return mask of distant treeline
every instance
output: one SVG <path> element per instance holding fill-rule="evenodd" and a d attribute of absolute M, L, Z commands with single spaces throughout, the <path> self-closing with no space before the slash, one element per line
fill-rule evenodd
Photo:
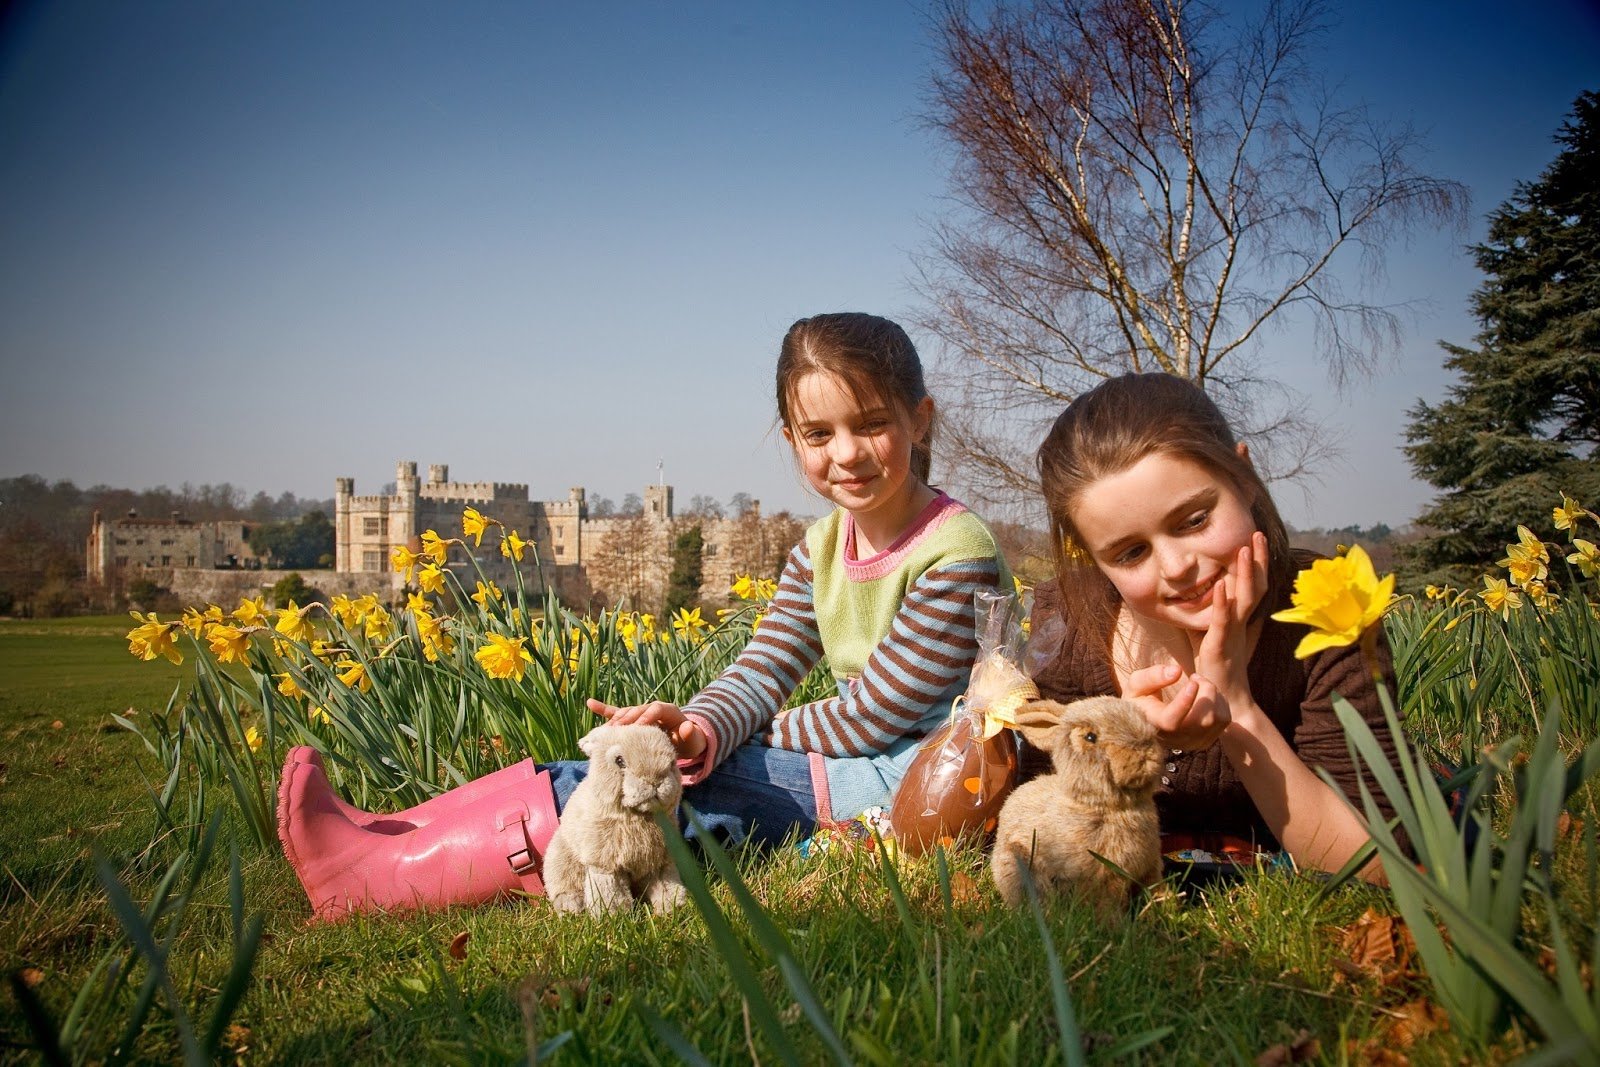
<path fill-rule="evenodd" d="M 52 482 L 32 474 L 0 479 L 0 614 L 58 615 L 87 610 L 116 610 L 119 606 L 109 592 L 89 588 L 84 581 L 87 539 L 94 511 L 109 519 L 125 516 L 131 511 L 148 518 L 178 517 L 195 521 L 241 519 L 263 524 L 293 522 L 314 511 L 333 514 L 333 499 L 305 499 L 286 492 L 275 498 L 262 491 L 252 495 L 230 483 L 195 485 L 186 483 L 175 490 L 165 486 L 139 491 L 99 485 L 81 489 L 69 480 Z"/>

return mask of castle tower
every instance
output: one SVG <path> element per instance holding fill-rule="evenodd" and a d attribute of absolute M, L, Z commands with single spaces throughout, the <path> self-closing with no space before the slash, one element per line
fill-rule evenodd
<path fill-rule="evenodd" d="M 391 516 L 388 534 L 393 544 L 406 544 L 419 533 L 418 520 L 418 500 L 419 490 L 416 461 L 400 461 L 397 466 L 396 491 L 399 529 L 395 529 L 395 517 Z"/>
<path fill-rule="evenodd" d="M 444 464 L 430 464 L 428 470 L 428 483 L 431 485 L 442 485 L 448 481 L 448 465 Z"/>
<path fill-rule="evenodd" d="M 673 487 L 666 485 L 652 485 L 645 488 L 644 497 L 644 512 L 646 517 L 654 522 L 664 522 L 673 518 Z"/>
<path fill-rule="evenodd" d="M 353 570 L 350 559 L 351 547 L 351 499 L 353 495 L 354 481 L 353 477 L 337 477 L 336 482 L 335 511 L 334 519 L 336 548 L 335 569 L 339 572 Z"/>

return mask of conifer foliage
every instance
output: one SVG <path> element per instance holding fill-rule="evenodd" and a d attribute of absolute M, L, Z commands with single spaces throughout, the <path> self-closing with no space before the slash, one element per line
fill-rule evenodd
<path fill-rule="evenodd" d="M 1460 377 L 1437 406 L 1420 401 L 1409 411 L 1406 452 L 1417 475 L 1443 492 L 1416 520 L 1436 532 L 1412 546 L 1412 566 L 1418 577 L 1463 579 L 1493 563 L 1519 522 L 1548 508 L 1564 492 L 1590 506 L 1600 495 L 1600 210 L 1600 92 L 1582 92 L 1555 138 L 1562 150 L 1536 181 L 1519 183 L 1513 195 L 1491 214 L 1487 240 L 1472 250 L 1485 279 L 1471 300 L 1481 327 L 1475 348 L 1443 343 L 1446 366 Z"/>

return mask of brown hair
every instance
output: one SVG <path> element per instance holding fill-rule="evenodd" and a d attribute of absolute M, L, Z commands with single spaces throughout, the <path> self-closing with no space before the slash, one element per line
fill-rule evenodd
<path fill-rule="evenodd" d="M 1114 377 L 1074 399 L 1057 419 L 1037 453 L 1041 484 L 1051 523 L 1058 568 L 1062 610 L 1080 633 L 1101 635 L 1109 643 L 1120 601 L 1114 587 L 1091 560 L 1071 519 L 1072 509 L 1088 486 L 1103 477 L 1124 471 L 1148 455 L 1163 454 L 1188 460 L 1230 483 L 1248 503 L 1256 528 L 1266 535 L 1268 559 L 1267 588 L 1252 619 L 1257 619 L 1285 601 L 1295 573 L 1287 531 L 1268 490 L 1248 458 L 1239 454 L 1235 437 L 1218 407 L 1201 388 L 1185 379 L 1163 373 L 1141 373 Z"/>
<path fill-rule="evenodd" d="M 782 341 L 776 374 L 776 397 L 780 424 L 790 429 L 796 387 L 804 375 L 821 370 L 837 377 L 858 403 L 873 398 L 892 407 L 900 417 L 910 420 L 918 404 L 928 396 L 920 360 L 911 339 L 899 325 L 885 318 L 855 311 L 817 315 L 794 322 Z M 911 472 L 926 484 L 930 480 L 932 429 L 931 423 L 926 436 L 912 445 Z"/>

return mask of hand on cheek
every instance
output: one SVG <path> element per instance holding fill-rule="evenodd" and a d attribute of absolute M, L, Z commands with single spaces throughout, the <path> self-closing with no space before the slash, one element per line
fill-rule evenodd
<path fill-rule="evenodd" d="M 1265 594 L 1266 580 L 1266 537 L 1257 531 L 1248 544 L 1240 548 L 1228 572 L 1215 588 L 1209 626 L 1199 638 L 1195 653 L 1195 672 L 1213 683 L 1226 700 L 1241 706 L 1251 701 L 1248 677 L 1250 648 L 1249 627 L 1251 616 Z"/>

